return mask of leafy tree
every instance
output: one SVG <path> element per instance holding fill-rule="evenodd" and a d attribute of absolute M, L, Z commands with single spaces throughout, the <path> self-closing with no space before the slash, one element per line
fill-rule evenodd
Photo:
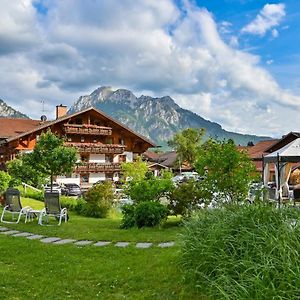
<path fill-rule="evenodd" d="M 67 147 L 63 145 L 64 141 L 49 130 L 47 132 L 42 134 L 35 147 L 32 153 L 30 153 L 30 159 L 34 168 L 41 173 L 47 176 L 50 176 L 51 184 L 52 187 L 54 176 L 61 175 L 72 172 L 75 165 L 77 159 L 76 156 L 77 150 L 72 147 Z"/>
<path fill-rule="evenodd" d="M 136 203 L 148 201 L 159 201 L 160 198 L 167 195 L 174 188 L 173 183 L 170 176 L 170 172 L 164 172 L 162 177 L 154 177 L 146 178 L 139 180 L 134 180 L 130 181 L 125 189 L 125 193 L 130 196 L 131 199 Z"/>
<path fill-rule="evenodd" d="M 148 170 L 148 168 L 146 162 L 142 161 L 141 157 L 137 157 L 136 161 L 132 162 L 126 162 L 121 164 L 122 173 L 124 178 L 129 178 L 134 181 L 138 181 L 143 179 L 145 176 Z"/>
<path fill-rule="evenodd" d="M 198 173 L 204 177 L 203 181 L 201 183 L 201 188 L 208 193 L 208 197 L 212 198 L 215 193 L 221 198 L 234 202 L 238 202 L 240 200 L 244 200 L 247 195 L 249 184 L 257 177 L 255 167 L 246 153 L 238 151 L 237 148 L 232 140 L 224 141 L 220 141 L 208 140 L 201 148 L 197 155 L 196 169 Z"/>
<path fill-rule="evenodd" d="M 192 166 L 194 166 L 195 158 L 196 160 L 197 153 L 201 145 L 201 142 L 205 131 L 202 127 L 202 129 L 187 128 L 181 132 L 176 133 L 172 139 L 168 143 L 168 145 L 174 149 L 176 151 L 177 155 L 177 164 L 179 167 L 182 163 L 182 162 L 186 161 Z"/>
<path fill-rule="evenodd" d="M 8 172 L 11 176 L 12 177 L 10 185 L 15 186 L 19 185 L 23 182 L 36 187 L 40 187 L 45 182 L 46 176 L 46 175 L 40 172 L 34 168 L 34 164 L 33 164 L 31 156 L 29 152 L 28 154 L 23 154 L 19 159 L 15 159 L 10 161 L 6 164 Z"/>
<path fill-rule="evenodd" d="M 2 195 L 6 190 L 9 187 L 9 183 L 11 179 L 11 177 L 7 172 L 1 171 L 0 172 L 0 195 Z"/>

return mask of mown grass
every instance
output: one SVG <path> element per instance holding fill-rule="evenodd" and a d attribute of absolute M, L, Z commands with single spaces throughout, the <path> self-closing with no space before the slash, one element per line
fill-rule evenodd
<path fill-rule="evenodd" d="M 182 281 L 177 262 L 178 260 L 179 246 L 177 242 L 174 247 L 163 249 L 154 246 L 148 249 L 136 249 L 133 242 L 128 248 L 118 248 L 112 245 L 101 247 L 90 246 L 80 247 L 71 244 L 63 245 L 44 244 L 39 241 L 18 237 L 0 235 L 0 276 L 1 280 L 0 289 L 0 299 L 124 299 L 203 299 L 195 290 L 188 289 Z M 30 223 L 6 224 L 0 225 L 22 231 L 37 233 L 47 236 L 55 236 L 68 238 L 98 240 L 127 241 L 146 241 L 157 242 L 173 240 L 178 242 L 178 234 L 182 230 L 178 225 L 179 219 L 170 219 L 163 228 L 123 230 L 119 228 L 120 219 L 99 219 L 87 218 L 71 214 L 70 221 L 58 227 L 42 227 L 38 225 L 36 220 Z M 44 204 L 37 201 L 22 198 L 22 206 L 29 205 L 36 209 L 41 209 Z"/>
<path fill-rule="evenodd" d="M 99 240 L 141 242 L 153 242 L 155 243 L 167 241 L 178 241 L 178 235 L 182 229 L 179 218 L 171 217 L 167 221 L 162 227 L 150 228 L 144 228 L 140 229 L 136 228 L 126 229 L 120 229 L 121 219 L 121 215 L 117 213 L 112 213 L 111 218 L 101 219 L 89 218 L 77 215 L 75 213 L 69 212 L 70 220 L 66 223 L 64 223 L 60 226 L 53 226 L 49 227 L 45 226 L 41 226 L 37 224 L 37 219 L 26 224 L 22 221 L 18 224 L 5 224 L 5 226 L 13 229 L 30 232 L 47 236 L 56 236 L 62 238 L 71 238 L 79 240 L 87 239 L 96 241 Z M 30 206 L 35 209 L 42 209 L 44 203 L 27 198 L 22 198 L 21 201 L 23 206 Z"/>
<path fill-rule="evenodd" d="M 71 245 L 60 246 L 56 245 L 45 245 L 38 241 L 30 241 L 24 238 L 0 236 L 0 275 L 1 279 L 0 292 L 0 299 L 114 299 L 202 299 L 183 285 L 177 264 L 178 248 L 162 249 L 155 248 L 151 249 L 136 249 L 132 247 L 121 249 L 109 245 L 103 248 L 97 248 L 93 246 L 88 246 L 81 248 Z"/>

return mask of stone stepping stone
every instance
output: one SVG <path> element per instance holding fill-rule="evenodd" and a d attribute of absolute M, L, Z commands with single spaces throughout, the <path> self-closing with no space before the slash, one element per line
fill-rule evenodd
<path fill-rule="evenodd" d="M 11 236 L 18 237 L 26 237 L 31 236 L 34 234 L 27 232 L 22 232 L 18 233 Z"/>
<path fill-rule="evenodd" d="M 9 229 L 5 227 L 0 227 L 0 231 L 7 231 Z"/>
<path fill-rule="evenodd" d="M 14 230 L 11 230 L 7 231 L 1 231 L 0 234 L 8 235 L 12 235 L 20 232 L 21 231 Z"/>
<path fill-rule="evenodd" d="M 97 247 L 105 246 L 111 244 L 111 241 L 100 241 L 96 243 L 93 245 Z"/>
<path fill-rule="evenodd" d="M 83 241 L 79 241 L 75 243 L 74 244 L 78 246 L 84 246 L 89 245 L 93 243 L 93 241 L 85 240 L 81 240 Z"/>
<path fill-rule="evenodd" d="M 33 236 L 29 236 L 25 238 L 32 240 L 36 240 L 40 239 L 44 237 L 43 235 L 31 235 Z"/>
<path fill-rule="evenodd" d="M 131 243 L 128 242 L 118 242 L 114 245 L 117 247 L 125 248 L 126 247 Z"/>
<path fill-rule="evenodd" d="M 75 242 L 77 240 L 73 239 L 63 239 L 53 242 L 53 244 L 60 245 L 71 243 Z"/>
<path fill-rule="evenodd" d="M 166 242 L 158 244 L 158 247 L 163 248 L 172 247 L 176 244 L 173 242 Z"/>
<path fill-rule="evenodd" d="M 154 244 L 150 243 L 146 243 L 140 242 L 136 244 L 136 248 L 147 249 L 145 248 L 149 248 Z"/>
<path fill-rule="evenodd" d="M 40 240 L 40 241 L 47 244 L 55 242 L 61 240 L 60 238 L 56 237 L 49 237 L 45 238 Z"/>

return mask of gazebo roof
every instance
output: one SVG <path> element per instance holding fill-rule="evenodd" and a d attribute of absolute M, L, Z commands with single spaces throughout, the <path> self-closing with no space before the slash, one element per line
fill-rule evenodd
<path fill-rule="evenodd" d="M 300 138 L 298 138 L 281 148 L 265 156 L 264 157 L 264 162 L 276 162 L 278 158 L 280 162 L 300 162 Z"/>

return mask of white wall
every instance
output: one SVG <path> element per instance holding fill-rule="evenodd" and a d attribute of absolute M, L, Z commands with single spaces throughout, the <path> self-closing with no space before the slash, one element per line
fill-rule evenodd
<path fill-rule="evenodd" d="M 80 178 L 79 174 L 72 174 L 72 176 L 71 177 L 61 176 L 57 176 L 56 181 L 56 182 L 61 183 L 74 183 L 80 185 Z"/>
<path fill-rule="evenodd" d="M 105 154 L 90 154 L 90 157 L 89 162 L 94 163 L 105 163 Z"/>
<path fill-rule="evenodd" d="M 89 176 L 89 183 L 93 183 L 91 184 L 95 183 L 100 180 L 105 180 L 105 174 L 103 173 L 90 173 Z"/>
<path fill-rule="evenodd" d="M 133 162 L 133 152 L 128 152 L 126 151 L 122 154 L 126 155 L 126 162 Z"/>

